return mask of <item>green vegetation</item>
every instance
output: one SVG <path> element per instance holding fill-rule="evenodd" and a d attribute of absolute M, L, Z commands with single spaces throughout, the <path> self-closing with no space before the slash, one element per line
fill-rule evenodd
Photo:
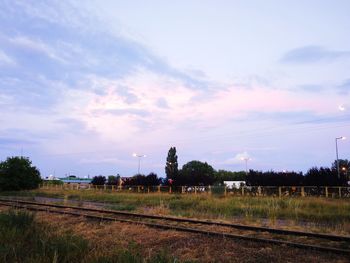
<path fill-rule="evenodd" d="M 106 182 L 106 178 L 104 176 L 101 175 L 93 177 L 92 182 L 91 180 L 91 184 L 96 185 L 104 185 Z"/>
<path fill-rule="evenodd" d="M 162 262 L 167 263 L 178 261 L 167 253 L 162 251 L 145 260 L 138 247 L 131 244 L 129 249 L 117 249 L 114 251 L 106 253 L 100 249 L 96 249 L 93 243 L 81 237 L 68 232 L 63 234 L 43 223 L 38 222 L 32 214 L 25 212 L 17 212 L 11 211 L 4 213 L 0 213 L 0 262 L 26 262 L 30 263 L 69 262 L 102 262 L 106 263 L 111 262 L 139 263 L 150 262 Z"/>
<path fill-rule="evenodd" d="M 45 185 L 51 186 L 56 185 L 63 185 L 64 183 L 63 181 L 59 180 L 46 180 L 48 181 L 44 181 Z"/>
<path fill-rule="evenodd" d="M 123 183 L 124 185 L 133 186 L 141 186 L 139 185 L 146 186 L 157 186 L 161 183 L 161 179 L 159 178 L 158 178 L 157 174 L 153 173 L 151 173 L 146 176 L 141 174 L 133 175 L 135 176 L 124 179 Z"/>
<path fill-rule="evenodd" d="M 245 181 L 246 179 L 246 173 L 243 171 L 235 172 L 223 170 L 219 170 L 214 174 L 215 178 L 215 183 L 218 184 L 223 184 L 224 181 Z"/>
<path fill-rule="evenodd" d="M 34 166 L 32 166 L 32 162 L 27 158 L 23 157 L 9 157 L 6 161 L 0 162 L 0 190 L 19 190 L 34 189 L 38 187 L 41 182 L 40 171 Z"/>
<path fill-rule="evenodd" d="M 39 190 L 16 192 L 7 192 L 8 195 L 18 194 L 31 197 L 37 196 L 61 198 L 73 200 L 81 200 L 102 202 L 108 204 L 108 207 L 118 210 L 139 211 L 143 212 L 153 210 L 168 214 L 179 216 L 187 216 L 201 218 L 234 219 L 239 218 L 243 220 L 251 221 L 268 220 L 273 222 L 279 219 L 292 220 L 296 222 L 302 221 L 306 221 L 317 224 L 326 224 L 330 226 L 335 226 L 343 224 L 348 224 L 350 221 L 350 200 L 315 198 L 310 197 L 304 198 L 299 198 L 257 197 L 227 197 L 225 198 L 206 195 L 155 194 L 110 193 L 99 191 L 52 190 Z"/>
<path fill-rule="evenodd" d="M 88 247 L 86 241 L 79 237 L 69 234 L 60 236 L 56 234 L 44 225 L 37 223 L 34 219 L 34 215 L 22 212 L 10 212 L 0 214 L 0 248 L 0 261 L 3 262 L 79 262 L 81 255 L 87 251 Z"/>
<path fill-rule="evenodd" d="M 214 178 L 215 171 L 212 166 L 205 162 L 204 163 L 199 161 L 191 161 L 185 164 L 184 164 L 182 168 L 179 172 L 177 177 L 174 177 L 174 185 L 188 185 L 192 186 L 205 185 L 210 185 L 214 184 L 215 176 Z"/>
<path fill-rule="evenodd" d="M 178 157 L 176 153 L 176 147 L 171 147 L 168 152 L 168 156 L 167 156 L 165 169 L 166 177 L 167 181 L 172 180 L 173 180 L 177 177 L 178 173 Z"/>
<path fill-rule="evenodd" d="M 119 185 L 120 183 L 120 175 L 114 176 L 115 175 L 112 175 L 108 176 L 107 180 L 107 184 L 110 185 Z"/>

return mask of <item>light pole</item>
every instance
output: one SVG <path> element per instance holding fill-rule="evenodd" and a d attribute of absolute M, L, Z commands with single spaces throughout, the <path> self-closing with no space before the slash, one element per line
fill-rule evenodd
<path fill-rule="evenodd" d="M 247 164 L 249 160 L 250 160 L 252 159 L 248 157 L 244 157 L 244 158 L 242 156 L 241 160 L 243 161 L 244 159 L 245 162 L 245 166 L 246 176 L 248 173 L 248 168 Z"/>
<path fill-rule="evenodd" d="M 140 174 L 140 168 L 141 158 L 146 157 L 146 155 L 142 155 L 134 153 L 133 152 L 133 156 L 138 158 L 138 174 Z"/>
<path fill-rule="evenodd" d="M 336 148 L 336 152 L 337 168 L 337 172 L 339 180 L 340 178 L 340 174 L 339 165 L 338 150 L 338 146 L 337 141 L 340 140 L 344 140 L 347 138 L 343 136 L 340 137 L 336 137 L 335 140 Z"/>

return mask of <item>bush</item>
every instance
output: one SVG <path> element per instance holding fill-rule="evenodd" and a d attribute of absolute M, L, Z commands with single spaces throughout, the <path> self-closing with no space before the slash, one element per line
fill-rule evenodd
<path fill-rule="evenodd" d="M 33 167 L 31 162 L 28 158 L 20 157 L 10 157 L 5 161 L 0 163 L 0 190 L 4 191 L 13 190 L 25 190 L 38 188 L 38 187 L 42 180 L 41 179 L 39 170 L 34 166 Z"/>
<path fill-rule="evenodd" d="M 92 182 L 91 180 L 91 184 L 96 185 L 104 185 L 106 182 L 106 178 L 104 176 L 100 175 L 101 176 L 97 176 L 93 177 Z"/>
<path fill-rule="evenodd" d="M 150 174 L 146 176 L 141 174 L 138 174 L 132 177 L 125 179 L 124 184 L 124 185 L 133 186 L 137 185 L 148 186 L 153 186 L 158 185 L 161 183 L 161 179 L 159 178 L 158 178 L 157 174 L 153 173 L 150 173 Z"/>
<path fill-rule="evenodd" d="M 57 235 L 44 225 L 37 223 L 33 214 L 25 212 L 11 212 L 0 214 L 0 262 L 79 262 L 84 254 L 88 252 L 88 243 L 80 237 L 68 234 L 62 235 Z"/>

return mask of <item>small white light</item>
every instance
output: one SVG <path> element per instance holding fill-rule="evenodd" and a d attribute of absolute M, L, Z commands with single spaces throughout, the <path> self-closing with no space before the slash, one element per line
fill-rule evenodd
<path fill-rule="evenodd" d="M 344 105 L 339 105 L 338 109 L 341 111 L 345 111 L 346 109 Z"/>

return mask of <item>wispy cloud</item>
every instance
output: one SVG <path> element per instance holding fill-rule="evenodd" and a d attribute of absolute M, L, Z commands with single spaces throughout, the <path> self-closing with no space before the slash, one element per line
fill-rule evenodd
<path fill-rule="evenodd" d="M 295 91 L 301 90 L 311 93 L 315 93 L 325 90 L 325 87 L 321 85 L 317 85 L 310 84 L 308 85 L 301 85 L 297 87 L 299 88 Z"/>
<path fill-rule="evenodd" d="M 24 145 L 33 144 L 34 142 L 30 140 L 25 139 L 21 139 L 8 137 L 0 137 L 0 145 L 3 146 L 14 146 L 18 147 L 18 145 Z"/>
<path fill-rule="evenodd" d="M 170 108 L 169 107 L 169 106 L 166 99 L 164 98 L 160 98 L 156 101 L 156 105 L 161 108 L 166 109 Z"/>
<path fill-rule="evenodd" d="M 95 113 L 102 114 L 111 114 L 116 116 L 125 115 L 134 115 L 143 117 L 148 116 L 151 114 L 146 110 L 130 108 L 126 109 L 112 109 L 100 111 L 98 111 Z"/>
<path fill-rule="evenodd" d="M 243 151 L 243 152 L 236 153 L 234 157 L 233 158 L 229 158 L 223 161 L 218 163 L 219 164 L 227 165 L 234 164 L 240 164 L 247 160 L 247 161 L 252 159 L 250 154 L 247 151 Z"/>
<path fill-rule="evenodd" d="M 85 164 L 99 164 L 103 163 L 114 164 L 118 164 L 123 163 L 123 160 L 121 160 L 117 158 L 88 158 L 84 158 L 80 160 L 80 163 Z"/>
<path fill-rule="evenodd" d="M 4 52 L 5 51 L 0 50 L 0 67 L 3 66 L 15 66 L 16 64 L 16 62 L 14 58 L 12 58 Z"/>
<path fill-rule="evenodd" d="M 294 64 L 303 63 L 314 63 L 323 61 L 328 62 L 334 61 L 334 60 L 342 58 L 346 58 L 350 57 L 350 51 L 346 50 L 345 51 L 328 49 L 320 46 L 303 46 L 305 47 L 300 47 L 289 51 L 283 55 L 280 61 L 284 63 L 296 63 Z"/>
<path fill-rule="evenodd" d="M 9 43 L 13 46 L 17 46 L 17 47 L 30 50 L 34 52 L 38 52 L 44 54 L 50 58 L 56 60 L 60 62 L 66 63 L 66 60 L 59 55 L 57 51 L 58 50 L 51 47 L 47 44 L 42 41 L 43 40 L 30 38 L 26 36 L 16 36 L 18 37 L 13 37 L 8 39 Z"/>
<path fill-rule="evenodd" d="M 341 85 L 337 86 L 337 88 L 340 94 L 345 95 L 349 94 L 350 90 L 350 79 L 348 79 L 344 81 Z"/>

